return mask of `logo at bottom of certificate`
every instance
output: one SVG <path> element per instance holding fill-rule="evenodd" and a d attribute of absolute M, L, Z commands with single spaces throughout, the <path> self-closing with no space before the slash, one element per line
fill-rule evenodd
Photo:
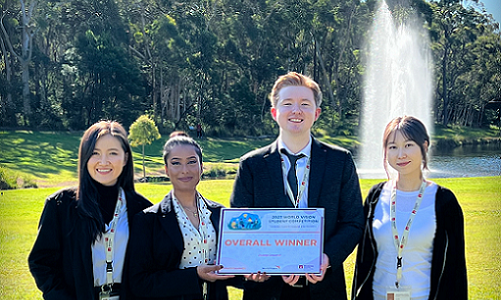
<path fill-rule="evenodd" d="M 298 270 L 307 272 L 308 271 L 314 270 L 315 266 L 311 264 L 299 264 L 298 266 Z"/>

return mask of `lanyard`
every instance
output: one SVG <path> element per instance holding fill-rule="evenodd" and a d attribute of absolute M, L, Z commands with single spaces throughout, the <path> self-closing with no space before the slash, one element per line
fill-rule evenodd
<path fill-rule="evenodd" d="M 405 227 L 400 241 L 399 238 L 396 223 L 396 181 L 392 188 L 390 204 L 391 204 L 390 213 L 391 226 L 392 234 L 394 238 L 394 243 L 397 253 L 397 271 L 396 280 L 395 284 L 398 289 L 399 285 L 399 282 L 402 277 L 402 254 L 403 250 L 407 243 L 410 230 L 410 228 L 421 203 L 426 186 L 426 182 L 427 181 L 423 180 L 413 209 Z"/>
<path fill-rule="evenodd" d="M 311 156 L 309 156 L 307 162 L 306 168 L 304 172 L 300 187 L 298 191 L 297 197 L 295 200 L 288 180 L 285 180 L 287 184 L 286 186 L 287 190 L 286 191 L 294 207 L 294 208 L 298 208 L 299 204 L 299 202 L 305 189 L 306 185 L 306 183 L 309 179 L 310 168 Z M 283 174 L 287 174 L 287 170 L 285 164 L 284 159 L 281 155 L 281 162 L 283 173 Z M 292 164 L 290 167 L 293 168 Z"/>
<path fill-rule="evenodd" d="M 114 244 L 114 239 L 119 216 L 123 208 L 123 201 L 125 197 L 123 189 L 119 187 L 119 192 L 112 221 L 110 223 L 110 227 L 109 231 L 103 234 L 105 242 L 106 252 L 106 285 L 111 286 L 113 283 L 113 258 L 114 254 L 113 250 Z"/>

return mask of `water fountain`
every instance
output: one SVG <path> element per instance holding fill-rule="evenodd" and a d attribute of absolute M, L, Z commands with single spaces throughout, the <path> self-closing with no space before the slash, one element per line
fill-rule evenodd
<path fill-rule="evenodd" d="M 366 61 L 367 67 L 364 79 L 364 85 L 361 133 L 362 147 L 357 160 L 357 167 L 361 178 L 385 178 L 382 160 L 382 137 L 384 128 L 389 121 L 395 117 L 405 115 L 411 115 L 420 118 L 428 129 L 432 129 L 431 105 L 432 101 L 432 66 L 428 35 L 416 21 L 418 19 L 409 17 L 402 21 L 396 22 L 387 4 L 383 1 L 375 16 L 369 37 Z"/>

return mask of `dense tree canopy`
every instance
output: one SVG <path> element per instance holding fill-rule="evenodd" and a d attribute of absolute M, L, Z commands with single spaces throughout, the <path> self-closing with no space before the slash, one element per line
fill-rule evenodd
<path fill-rule="evenodd" d="M 275 79 L 288 71 L 297 71 L 311 76 L 320 84 L 324 94 L 323 113 L 316 126 L 331 134 L 354 134 L 359 123 L 363 85 L 365 41 L 379 1 L 373 0 L 191 0 L 186 1 L 152 0 L 131 1 L 127 0 L 0 0 L 2 8 L 0 34 L 0 126 L 58 130 L 67 129 L 81 130 L 102 118 L 116 119 L 128 127 L 141 114 L 151 115 L 162 132 L 176 128 L 187 129 L 200 123 L 208 135 L 259 135 L 271 132 L 276 126 L 269 115 L 268 94 Z M 420 16 L 421 25 L 429 31 L 434 61 L 434 107 L 432 112 L 436 122 L 446 125 L 482 126 L 494 123 L 497 113 L 484 107 L 491 100 L 501 98 L 501 36 L 498 24 L 483 10 L 481 2 L 471 1 L 473 5 L 466 7 L 458 0 L 410 0 L 405 10 Z M 388 5 L 396 11 L 402 1 L 388 0 Z"/>

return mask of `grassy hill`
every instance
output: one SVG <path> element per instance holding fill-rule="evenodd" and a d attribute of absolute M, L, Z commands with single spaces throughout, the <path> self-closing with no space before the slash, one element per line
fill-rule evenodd
<path fill-rule="evenodd" d="M 72 185 L 76 183 L 77 177 L 78 149 L 82 133 L 54 132 L 10 131 L 2 131 L 0 135 L 0 170 L 11 184 L 18 187 L 46 187 Z M 204 154 L 205 172 L 208 176 L 215 172 L 220 175 L 224 173 L 232 173 L 236 172 L 240 156 L 251 150 L 270 143 L 273 139 L 251 139 L 229 140 L 207 138 L 200 141 Z M 154 176 L 164 175 L 164 164 L 162 160 L 162 149 L 167 137 L 162 138 L 145 147 L 145 163 L 147 175 Z M 135 171 L 137 177 L 142 176 L 142 155 L 140 147 L 135 147 L 133 151 Z"/>
<path fill-rule="evenodd" d="M 75 184 L 77 179 L 77 166 L 78 148 L 82 132 L 73 132 L 5 131 L 0 131 L 0 177 L 15 187 L 41 187 L 64 186 Z M 204 176 L 213 178 L 228 175 L 227 178 L 231 178 L 236 171 L 239 158 L 247 152 L 270 143 L 275 138 L 258 138 L 220 139 L 210 138 L 199 141 L 204 151 Z M 499 130 L 495 128 L 487 129 L 457 128 L 447 128 L 437 127 L 434 132 L 433 143 L 448 146 L 499 140 Z M 168 136 L 163 136 L 162 138 L 145 147 L 145 162 L 147 176 L 163 176 L 162 147 Z M 350 149 L 356 149 L 360 143 L 356 137 L 331 137 L 322 135 L 322 132 L 316 132 L 317 136 L 323 141 Z M 142 157 L 140 147 L 135 147 L 134 150 L 135 171 L 138 178 L 142 176 Z"/>

